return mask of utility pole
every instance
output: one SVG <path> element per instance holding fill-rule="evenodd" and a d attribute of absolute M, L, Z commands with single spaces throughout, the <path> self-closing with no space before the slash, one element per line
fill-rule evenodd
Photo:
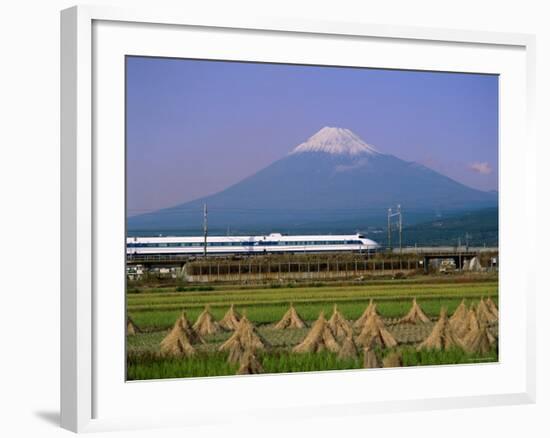
<path fill-rule="evenodd" d="M 388 210 L 387 222 L 388 238 L 388 248 L 391 252 L 391 224 L 392 210 L 390 207 Z"/>
<path fill-rule="evenodd" d="M 397 209 L 398 209 L 399 221 L 399 242 L 400 256 L 402 253 L 402 219 L 401 206 L 402 205 L 398 204 Z"/>
<path fill-rule="evenodd" d="M 461 247 L 462 246 L 461 242 L 461 238 L 459 236 L 458 241 L 458 255 L 459 265 L 458 269 L 461 270 L 463 269 L 462 255 L 461 252 L 462 252 Z"/>
<path fill-rule="evenodd" d="M 204 242 L 204 246 L 203 253 L 204 257 L 207 257 L 207 244 L 208 224 L 208 216 L 207 205 L 208 204 L 204 203 L 203 208 L 203 222 Z"/>
<path fill-rule="evenodd" d="M 400 255 L 402 252 L 402 217 L 401 206 L 399 203 L 397 206 L 397 211 L 395 212 L 392 211 L 392 208 L 388 208 L 387 226 L 388 228 L 388 247 L 391 252 L 391 248 L 392 250 L 391 243 L 391 219 L 396 216 L 398 216 L 398 221 L 397 223 L 399 235 L 399 245 Z"/>

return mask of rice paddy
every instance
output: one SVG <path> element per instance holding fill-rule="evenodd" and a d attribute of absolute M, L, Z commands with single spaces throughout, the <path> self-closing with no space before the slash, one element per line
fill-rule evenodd
<path fill-rule="evenodd" d="M 233 375 L 240 371 L 248 373 L 276 373 L 356 369 L 365 367 L 363 349 L 368 345 L 361 345 L 358 340 L 367 337 L 371 343 L 372 337 L 362 334 L 361 327 L 354 327 L 353 332 L 349 332 L 348 351 L 345 355 L 340 350 L 344 343 L 341 332 L 336 338 L 336 347 L 328 337 L 335 329 L 319 329 L 320 335 L 312 336 L 314 346 L 296 350 L 297 346 L 305 342 L 314 325 L 322 313 L 326 316 L 326 324 L 336 308 L 342 320 L 349 321 L 350 326 L 362 316 L 370 301 L 374 302 L 380 325 L 397 343 L 390 348 L 372 344 L 374 353 L 381 362 L 386 359 L 398 359 L 399 366 L 492 362 L 498 361 L 497 343 L 493 339 L 498 339 L 498 321 L 482 327 L 490 340 L 489 347 L 479 351 L 473 351 L 453 345 L 443 349 L 418 349 L 419 345 L 430 336 L 440 336 L 433 333 L 442 307 L 450 317 L 459 306 L 469 309 L 478 306 L 481 298 L 489 298 L 498 306 L 498 284 L 495 278 L 480 281 L 406 282 L 391 281 L 368 284 L 348 284 L 307 287 L 214 287 L 210 290 L 176 292 L 174 288 L 127 294 L 127 312 L 137 331 L 127 336 L 127 380 Z M 425 318 L 418 322 L 401 320 L 411 309 L 414 297 Z M 170 332 L 174 338 L 169 355 L 161 350 L 161 344 Z M 176 333 L 174 327 L 184 310 L 189 326 Z M 256 335 L 266 348 L 249 348 L 245 342 Z M 250 325 L 242 329 L 240 341 L 232 339 L 240 329 L 237 325 L 245 315 Z M 195 329 L 199 332 L 200 342 L 186 342 Z M 230 351 L 220 351 L 220 347 L 229 341 Z M 236 317 L 227 319 L 232 304 Z M 296 314 L 287 322 L 292 308 Z M 300 325 L 296 317 L 305 324 Z"/>

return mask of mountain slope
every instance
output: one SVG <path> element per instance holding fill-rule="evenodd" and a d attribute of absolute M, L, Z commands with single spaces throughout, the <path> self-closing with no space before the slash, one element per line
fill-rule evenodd
<path fill-rule="evenodd" d="M 467 243 L 471 246 L 498 246 L 498 208 L 489 208 L 465 213 L 405 227 L 403 230 L 403 239 L 405 245 L 413 245 L 417 244 L 421 246 L 442 245 L 457 245 L 459 242 L 463 245 Z"/>
<path fill-rule="evenodd" d="M 337 128 L 325 128 L 292 150 L 290 154 L 238 183 L 216 194 L 167 209 L 128 219 L 128 230 L 180 230 L 199 231 L 202 223 L 202 205 L 208 203 L 210 229 L 221 231 L 229 227 L 238 232 L 255 232 L 270 231 L 295 232 L 299 231 L 332 232 L 353 231 L 369 225 L 384 223 L 387 208 L 398 203 L 402 205 L 409 223 L 432 219 L 436 213 L 477 209 L 496 205 L 496 195 L 472 189 L 417 163 L 407 162 L 391 155 L 381 153 L 348 130 Z"/>

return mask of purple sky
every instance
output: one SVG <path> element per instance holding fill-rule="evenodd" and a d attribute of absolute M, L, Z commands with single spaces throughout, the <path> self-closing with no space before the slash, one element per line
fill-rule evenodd
<path fill-rule="evenodd" d="M 346 127 L 383 153 L 389 153 L 406 160 L 419 162 L 469 186 L 484 190 L 498 190 L 498 76 L 483 75 L 244 63 L 137 57 L 127 57 L 127 207 L 129 216 L 171 206 L 219 191 L 281 158 L 324 126 Z"/>

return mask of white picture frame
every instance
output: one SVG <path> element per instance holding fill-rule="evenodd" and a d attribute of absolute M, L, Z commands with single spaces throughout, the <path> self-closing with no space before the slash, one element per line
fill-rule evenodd
<path fill-rule="evenodd" d="M 77 432 L 211 423 L 214 414 L 218 423 L 236 417 L 308 417 L 312 415 L 334 415 L 528 403 L 535 401 L 535 347 L 534 272 L 514 254 L 520 244 L 534 249 L 535 235 L 535 146 L 533 132 L 535 38 L 530 35 L 377 25 L 362 23 L 319 22 L 310 20 L 245 17 L 229 21 L 223 17 L 198 15 L 191 11 L 135 10 L 80 5 L 61 12 L 61 411 L 61 427 Z M 167 393 L 167 401 L 181 390 L 182 381 L 127 383 L 120 380 L 124 346 L 119 342 L 123 333 L 123 288 L 119 294 L 105 295 L 105 284 L 120 285 L 118 252 L 108 251 L 121 232 L 120 225 L 106 225 L 102 205 L 118 210 L 120 175 L 124 175 L 120 138 L 121 83 L 120 66 L 108 65 L 110 58 L 119 63 L 121 54 L 159 53 L 162 57 L 176 52 L 181 45 L 168 43 L 184 28 L 181 38 L 192 37 L 192 31 L 207 39 L 219 32 L 233 32 L 236 44 L 226 47 L 197 43 L 192 52 L 215 50 L 205 57 L 224 56 L 228 59 L 287 56 L 299 61 L 301 54 L 277 55 L 277 39 L 336 39 L 319 57 L 336 56 L 336 48 L 354 44 L 382 44 L 396 46 L 385 54 L 378 48 L 378 65 L 394 65 L 391 57 L 401 56 L 400 68 L 442 69 L 436 63 L 447 62 L 447 71 L 460 71 L 460 56 L 468 56 L 467 51 L 481 50 L 469 58 L 473 71 L 503 74 L 501 117 L 501 220 L 502 246 L 500 283 L 516 291 L 514 296 L 504 291 L 502 305 L 503 359 L 497 365 L 467 366 L 449 371 L 449 367 L 380 371 L 376 378 L 400 381 L 403 370 L 421 381 L 449 378 L 470 378 L 477 373 L 504 379 L 501 390 L 489 384 L 476 394 L 460 383 L 453 389 L 421 393 L 413 387 L 407 392 L 394 389 L 385 396 L 376 387 L 367 395 L 348 392 L 365 377 L 353 372 L 310 373 L 297 375 L 204 379 L 186 379 L 186 395 L 238 388 L 244 395 L 239 409 L 224 411 L 220 406 L 208 407 L 202 401 L 170 411 L 161 403 L 150 407 L 147 416 L 116 410 L 114 406 L 143 394 L 144 399 L 158 400 L 159 394 Z M 277 391 L 293 387 L 311 388 L 311 392 L 292 405 L 285 404 Z M 442 54 L 440 58 L 420 65 L 418 59 L 406 60 L 405 47 L 416 47 L 431 59 L 430 49 Z M 246 403 L 247 396 L 261 387 L 272 403 Z M 314 389 L 322 383 L 334 393 L 336 402 L 325 403 Z M 513 329 L 505 320 L 517 308 L 517 336 L 503 337 Z M 523 225 L 523 244 L 514 239 L 513 229 Z M 111 157 L 103 146 L 108 139 L 114 139 Z M 267 54 L 258 50 L 259 40 L 270 47 Z M 517 141 L 522 142 L 521 154 L 510 147 Z M 113 373 L 109 372 L 108 354 L 113 353 Z M 103 268 L 107 262 L 117 266 L 111 273 Z M 456 50 L 465 52 L 454 57 L 444 53 Z M 516 347 L 518 359 L 506 354 Z M 148 31 L 146 42 L 139 36 Z M 529 214 L 522 206 L 531 206 Z"/>

